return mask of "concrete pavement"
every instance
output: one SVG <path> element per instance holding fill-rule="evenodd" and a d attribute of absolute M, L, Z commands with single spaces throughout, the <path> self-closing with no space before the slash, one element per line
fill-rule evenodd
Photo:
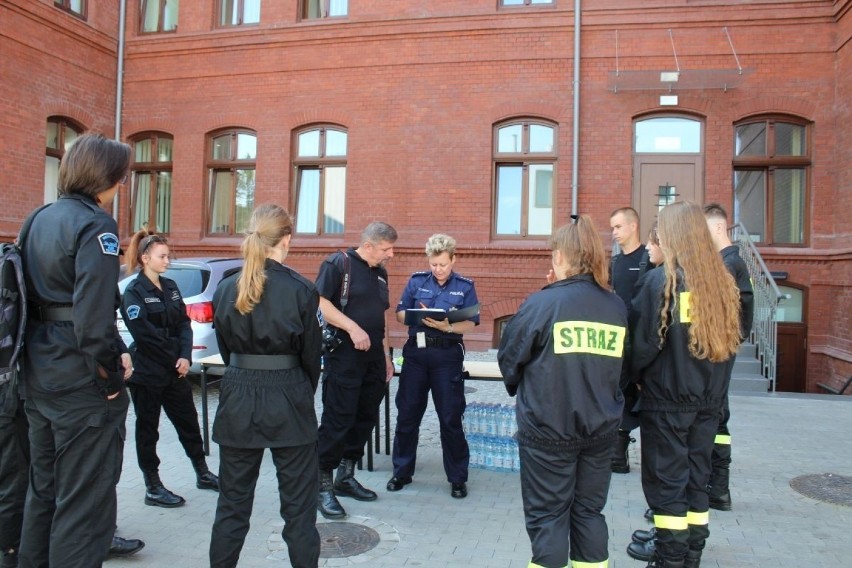
<path fill-rule="evenodd" d="M 711 535 L 701 566 L 732 568 L 834 568 L 852 565 L 852 508 L 807 497 L 791 489 L 790 480 L 802 475 L 832 473 L 852 478 L 852 398 L 829 395 L 741 395 L 731 396 L 733 451 L 732 480 L 733 512 L 711 511 Z M 377 502 L 364 503 L 344 498 L 340 499 L 350 516 L 345 522 L 371 529 L 378 538 L 377 546 L 350 557 L 320 558 L 320 566 L 403 567 L 526 568 L 530 559 L 530 547 L 524 526 L 518 474 L 470 469 L 469 496 L 462 500 L 452 499 L 442 468 L 437 420 L 431 403 L 424 419 L 415 481 L 398 493 L 388 493 L 384 487 L 393 472 L 389 455 L 376 455 L 373 472 L 357 472 L 360 482 L 380 493 Z M 217 494 L 196 489 L 193 471 L 169 421 L 163 416 L 160 431 L 161 477 L 167 487 L 187 499 L 187 505 L 173 510 L 143 505 L 144 485 L 136 461 L 131 407 L 123 473 L 119 484 L 118 535 L 145 540 L 147 546 L 135 556 L 108 560 L 108 568 L 178 568 L 208 566 L 208 547 Z M 278 513 L 277 485 L 268 453 L 257 488 L 252 524 L 240 561 L 239 567 L 290 566 L 280 534 L 283 523 Z M 606 515 L 610 531 L 610 566 L 614 568 L 643 567 L 624 552 L 632 530 L 649 527 L 643 518 L 645 503 L 640 483 L 638 443 L 631 446 L 631 473 L 613 476 Z M 467 400 L 471 402 L 512 403 L 500 383 L 469 381 Z M 215 472 L 218 466 L 218 447 L 213 443 L 208 463 Z M 395 378 L 391 388 L 391 430 L 395 420 Z M 209 403 L 212 417 L 218 400 L 218 390 L 213 387 Z M 849 486 L 840 493 L 852 504 Z M 318 396 L 317 413 L 322 412 Z"/>

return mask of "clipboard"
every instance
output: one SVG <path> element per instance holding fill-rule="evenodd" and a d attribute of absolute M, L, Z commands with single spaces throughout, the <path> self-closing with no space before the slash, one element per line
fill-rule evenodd
<path fill-rule="evenodd" d="M 442 309 L 432 308 L 414 308 L 405 310 L 404 324 L 410 326 L 421 325 L 424 318 L 431 318 L 437 320 L 441 320 L 448 319 L 450 323 L 455 323 L 468 320 L 480 314 L 480 305 L 476 304 L 463 309 L 447 311 Z"/>

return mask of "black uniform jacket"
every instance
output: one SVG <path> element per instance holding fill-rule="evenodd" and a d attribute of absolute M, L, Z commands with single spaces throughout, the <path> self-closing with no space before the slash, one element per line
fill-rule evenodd
<path fill-rule="evenodd" d="M 223 280 L 219 285 L 214 295 L 214 324 L 217 340 L 224 363 L 229 365 L 231 353 L 276 355 L 281 354 L 292 354 L 300 356 L 301 366 L 307 374 L 315 393 L 319 381 L 322 349 L 321 331 L 318 318 L 319 296 L 314 285 L 295 271 L 267 258 L 265 265 L 267 279 L 261 300 L 248 315 L 242 315 L 235 308 L 239 272 Z"/>
<path fill-rule="evenodd" d="M 498 354 L 498 361 L 508 393 L 518 396 L 516 411 L 518 426 L 518 442 L 545 450 L 578 449 L 612 441 L 622 418 L 623 398 L 619 387 L 627 329 L 627 315 L 624 303 L 618 296 L 598 286 L 590 275 L 578 275 L 549 285 L 526 300 L 509 322 L 503 334 Z"/>
<path fill-rule="evenodd" d="M 129 381 L 151 387 L 168 385 L 177 375 L 176 364 L 178 359 L 183 358 L 191 362 L 193 335 L 190 320 L 186 312 L 186 308 L 177 285 L 173 280 L 160 276 L 161 290 L 141 271 L 137 276 L 126 288 L 122 299 L 121 314 L 134 340 L 135 350 L 133 357 L 134 373 Z"/>
<path fill-rule="evenodd" d="M 718 408 L 725 396 L 727 383 L 724 362 L 714 363 L 706 359 L 697 359 L 689 353 L 689 323 L 683 293 L 687 292 L 679 277 L 677 302 L 672 302 L 668 316 L 670 321 L 664 341 L 661 347 L 658 333 L 665 280 L 664 267 L 658 267 L 646 273 L 640 280 L 640 287 L 634 296 L 630 313 L 630 344 L 629 365 L 631 377 L 642 385 L 642 398 L 641 407 L 642 411 L 692 412 L 697 410 Z"/>
<path fill-rule="evenodd" d="M 732 245 L 720 250 L 723 262 L 728 270 L 734 278 L 740 294 L 741 314 L 741 336 L 745 339 L 751 331 L 754 313 L 754 303 L 753 288 L 747 266 L 739 254 L 739 247 L 736 245 Z"/>
<path fill-rule="evenodd" d="M 23 389 L 27 396 L 59 396 L 95 383 L 104 394 L 112 394 L 124 387 L 120 356 L 126 349 L 118 334 L 115 322 L 115 311 L 121 304 L 117 284 L 119 273 L 117 226 L 115 220 L 88 197 L 77 195 L 65 195 L 36 215 L 23 251 L 24 267 L 29 303 L 55 307 L 71 306 L 73 315 L 71 321 L 41 321 L 31 317 L 27 323 Z"/>

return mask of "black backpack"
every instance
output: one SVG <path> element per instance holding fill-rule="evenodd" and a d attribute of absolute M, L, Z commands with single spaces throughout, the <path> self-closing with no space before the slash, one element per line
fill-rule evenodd
<path fill-rule="evenodd" d="M 27 317 L 26 283 L 24 277 L 21 249 L 34 217 L 44 206 L 38 209 L 27 218 L 16 242 L 0 244 L 0 386 L 15 382 L 18 361 L 24 342 L 24 334 Z"/>

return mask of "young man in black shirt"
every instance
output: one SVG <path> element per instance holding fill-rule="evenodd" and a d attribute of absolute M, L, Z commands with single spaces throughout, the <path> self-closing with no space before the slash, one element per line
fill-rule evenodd
<path fill-rule="evenodd" d="M 639 217 L 634 208 L 624 207 L 612 212 L 610 218 L 613 239 L 618 245 L 621 252 L 612 256 L 610 277 L 614 292 L 622 299 L 629 312 L 636 282 L 641 274 L 651 267 L 646 248 L 642 244 L 639 237 Z M 631 411 L 636 402 L 637 393 L 635 385 L 630 383 L 623 392 L 625 399 L 622 423 L 619 429 L 612 461 L 612 472 L 624 474 L 629 473 L 628 447 L 631 440 L 630 432 L 639 426 L 638 415 Z"/>
<path fill-rule="evenodd" d="M 383 265 L 393 257 L 393 245 L 397 238 L 396 230 L 384 222 L 373 222 L 364 229 L 359 247 L 330 255 L 321 265 L 316 283 L 320 296 L 320 308 L 326 322 L 342 341 L 338 347 L 324 355 L 324 376 L 322 384 L 323 413 L 321 419 L 318 444 L 320 488 L 318 498 L 318 509 L 325 518 L 341 518 L 347 514 L 337 499 L 337 494 L 363 501 L 371 501 L 377 498 L 376 493 L 362 486 L 354 477 L 354 466 L 364 454 L 364 447 L 375 424 L 375 417 L 385 390 L 385 384 L 393 377 L 394 367 L 389 354 L 386 332 L 386 311 L 389 307 L 388 275 Z M 336 467 L 337 475 L 332 483 L 332 472 Z"/>

